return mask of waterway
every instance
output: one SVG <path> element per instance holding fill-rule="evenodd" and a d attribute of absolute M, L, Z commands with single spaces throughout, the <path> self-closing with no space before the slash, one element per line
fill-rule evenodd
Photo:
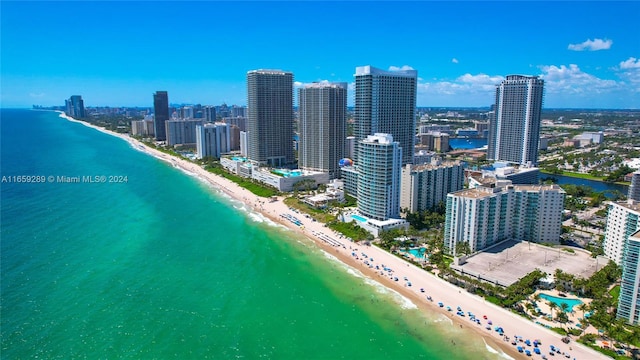
<path fill-rule="evenodd" d="M 614 191 L 618 191 L 622 193 L 626 196 L 628 192 L 628 186 L 612 183 L 608 183 L 600 181 L 591 180 L 561 175 L 544 174 L 540 173 L 540 179 L 550 178 L 555 179 L 557 184 L 561 185 L 565 184 L 580 185 L 588 186 L 598 192 L 608 191 L 610 192 Z"/>

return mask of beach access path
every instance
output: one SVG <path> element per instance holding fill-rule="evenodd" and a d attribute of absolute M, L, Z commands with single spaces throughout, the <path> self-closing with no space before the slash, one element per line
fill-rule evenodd
<path fill-rule="evenodd" d="M 289 209 L 280 196 L 277 201 L 259 197 L 229 180 L 209 172 L 198 165 L 186 160 L 161 152 L 125 134 L 116 133 L 60 114 L 63 118 L 74 121 L 129 142 L 133 148 L 165 161 L 182 170 L 196 175 L 236 200 L 241 202 L 275 222 L 283 225 L 294 231 L 305 235 L 325 251 L 370 278 L 408 298 L 422 310 L 432 313 L 439 313 L 451 319 L 453 325 L 476 333 L 483 337 L 489 346 L 496 347 L 512 358 L 526 358 L 541 359 L 540 354 L 529 357 L 517 351 L 515 346 L 501 336 L 493 329 L 497 326 L 503 328 L 505 336 L 513 340 L 516 335 L 532 341 L 536 339 L 542 342 L 540 349 L 550 359 L 565 358 L 560 354 L 549 356 L 549 346 L 553 345 L 570 355 L 570 359 L 610 359 L 607 356 L 572 340 L 570 344 L 563 344 L 561 335 L 552 331 L 453 285 L 394 255 L 375 246 L 360 245 L 341 238 L 322 223 L 315 221 Z M 469 320 L 468 311 L 481 321 L 480 325 Z M 391 273 L 374 269 L 377 264 L 381 270 L 383 263 L 386 268 L 393 269 Z M 533 348 L 519 341 L 518 345 L 533 352 Z M 455 314 L 459 305 L 466 317 Z M 287 218 L 285 214 L 296 218 L 299 225 Z M 490 319 L 492 323 L 490 330 L 485 329 Z M 447 306 L 451 307 L 453 311 L 446 311 Z M 439 302 L 443 303 L 443 307 L 438 306 Z M 432 301 L 427 300 L 427 296 L 431 297 Z"/>

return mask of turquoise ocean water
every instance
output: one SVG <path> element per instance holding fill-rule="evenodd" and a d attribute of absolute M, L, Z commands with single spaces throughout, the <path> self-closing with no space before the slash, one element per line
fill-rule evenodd
<path fill-rule="evenodd" d="M 222 196 L 217 190 L 165 163 L 135 150 L 124 141 L 65 120 L 53 112 L 2 109 L 1 117 L 1 176 L 35 175 L 56 177 L 56 181 L 30 184 L 4 181 L 1 185 L 1 343 L 0 354 L 3 359 L 116 359 L 208 359 L 468 359 L 497 358 L 477 336 L 469 336 L 436 315 L 423 314 L 409 306 L 402 299 L 327 256 L 308 241 L 245 210 L 242 205 Z M 127 176 L 127 183 L 58 183 L 57 176 Z"/>

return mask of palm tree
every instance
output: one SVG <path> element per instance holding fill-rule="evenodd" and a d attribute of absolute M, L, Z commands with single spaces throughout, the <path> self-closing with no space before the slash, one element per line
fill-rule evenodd
<path fill-rule="evenodd" d="M 549 307 L 551 311 L 551 317 L 553 320 L 553 313 L 554 309 L 555 309 L 559 306 L 553 302 L 549 301 L 548 300 L 547 304 Z"/>
<path fill-rule="evenodd" d="M 541 297 L 539 292 L 535 294 L 533 298 L 535 306 L 538 307 L 538 302 L 540 301 Z"/>
<path fill-rule="evenodd" d="M 585 303 L 583 303 L 578 306 L 578 308 L 581 312 L 582 310 L 583 316 L 582 315 L 583 322 L 586 322 L 585 313 L 588 309 L 588 305 Z"/>
<path fill-rule="evenodd" d="M 565 314 L 566 314 L 566 313 L 569 308 L 568 304 L 563 302 L 560 305 L 560 307 Z"/>

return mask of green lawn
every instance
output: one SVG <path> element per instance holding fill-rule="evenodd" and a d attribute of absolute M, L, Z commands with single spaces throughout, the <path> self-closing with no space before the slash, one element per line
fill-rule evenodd
<path fill-rule="evenodd" d="M 613 298 L 614 303 L 617 303 L 620 292 L 620 285 L 616 285 L 616 286 L 612 288 L 609 292 L 609 293 Z"/>
<path fill-rule="evenodd" d="M 278 194 L 277 190 L 272 188 L 260 185 L 249 180 L 233 174 L 231 174 L 217 167 L 208 166 L 206 170 L 210 172 L 223 177 L 236 183 L 240 186 L 248 190 L 254 194 L 261 197 L 269 197 L 274 196 Z"/>
<path fill-rule="evenodd" d="M 575 172 L 571 172 L 564 170 L 563 170 L 561 175 L 571 177 L 585 179 L 597 181 L 604 181 L 604 178 L 600 177 L 593 176 L 589 174 L 579 173 Z M 540 172 L 544 174 L 549 174 L 554 175 L 553 173 L 546 171 L 545 171 L 541 169 Z"/>
<path fill-rule="evenodd" d="M 604 177 L 597 177 L 589 174 L 573 172 L 563 170 L 561 174 L 558 175 L 561 175 L 571 177 L 584 179 L 605 182 Z M 551 172 L 547 171 L 541 169 L 540 172 L 541 173 L 545 174 L 556 175 Z M 624 185 L 630 185 L 630 183 L 626 182 L 615 182 L 615 184 Z"/>

